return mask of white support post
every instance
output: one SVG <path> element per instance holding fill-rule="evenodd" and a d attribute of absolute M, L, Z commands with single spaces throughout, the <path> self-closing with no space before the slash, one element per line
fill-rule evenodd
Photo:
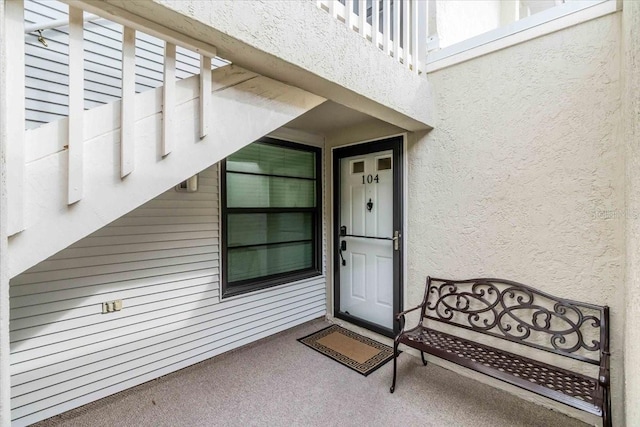
<path fill-rule="evenodd" d="M 352 19 L 353 9 L 353 0 L 345 0 L 344 11 L 345 22 L 349 30 L 352 31 L 353 29 L 353 23 Z"/>
<path fill-rule="evenodd" d="M 401 16 L 400 11 L 401 7 L 400 2 L 396 1 L 393 4 L 393 55 L 396 61 L 400 61 L 400 32 Z"/>
<path fill-rule="evenodd" d="M 5 13 L 3 46 L 5 50 L 4 57 L 7 62 L 3 63 L 5 70 L 6 85 L 2 88 L 7 104 L 9 116 L 5 124 L 7 140 L 6 153 L 8 213 L 7 234 L 10 236 L 24 230 L 25 193 L 26 189 L 25 180 L 25 61 L 24 38 L 24 0 L 5 1 Z"/>
<path fill-rule="evenodd" d="M 371 38 L 372 42 L 376 48 L 379 48 L 378 38 L 380 29 L 379 26 L 379 19 L 380 17 L 379 12 L 380 0 L 372 0 L 372 24 L 371 28 L 372 28 Z"/>
<path fill-rule="evenodd" d="M 82 198 L 83 190 L 83 150 L 84 140 L 83 131 L 84 101 L 84 60 L 83 37 L 83 10 L 73 7 L 69 7 L 69 101 L 68 136 L 68 204 L 76 203 Z"/>
<path fill-rule="evenodd" d="M 402 33 L 403 55 L 403 63 L 406 68 L 410 68 L 409 55 L 411 51 L 410 44 L 410 22 L 411 5 L 409 1 L 404 1 L 401 8 L 402 14 L 402 25 L 403 29 Z"/>
<path fill-rule="evenodd" d="M 211 58 L 206 56 L 201 56 L 200 85 L 200 139 L 206 137 L 209 132 L 209 128 L 211 109 L 210 102 L 211 104 Z"/>
<path fill-rule="evenodd" d="M 164 67 L 163 96 L 163 105 L 162 109 L 163 115 L 162 152 L 162 156 L 168 155 L 173 149 L 175 134 L 174 120 L 175 100 L 175 89 L 176 83 L 175 79 L 176 61 L 176 45 L 169 42 L 165 42 Z"/>
<path fill-rule="evenodd" d="M 134 170 L 135 157 L 135 41 L 136 37 L 135 30 L 128 27 L 124 27 L 122 53 L 122 79 L 121 124 L 121 177 L 124 178 Z"/>
<path fill-rule="evenodd" d="M 13 107 L 9 93 L 12 82 L 9 78 L 11 66 L 8 65 L 13 58 L 10 54 L 14 54 L 11 50 L 11 44 L 17 45 L 16 40 L 22 41 L 22 38 L 16 38 L 18 28 L 12 28 L 16 22 L 9 22 L 19 17 L 19 22 L 23 22 L 22 11 L 22 2 L 10 0 L 0 0 L 0 29 L 0 426 L 10 426 L 11 420 L 11 403 L 10 338 L 10 276 L 8 270 L 8 208 L 7 197 L 8 189 L 7 151 L 11 141 L 9 131 L 9 122 L 14 121 L 13 112 Z M 25 124 L 19 123 L 23 128 Z M 16 8 L 20 10 L 10 10 Z"/>
<path fill-rule="evenodd" d="M 391 44 L 390 24 L 391 20 L 391 4 L 390 0 L 383 0 L 383 48 L 384 52 L 388 55 L 390 54 Z"/>
<path fill-rule="evenodd" d="M 418 10 L 419 6 L 417 0 L 411 0 L 411 6 L 410 4 L 411 14 L 411 61 L 413 68 L 414 73 L 419 74 L 418 44 L 419 26 L 419 17 Z"/>
<path fill-rule="evenodd" d="M 359 0 L 359 15 L 358 20 L 359 34 L 363 36 L 364 37 L 366 37 L 365 28 L 367 11 L 366 10 L 366 0 Z"/>

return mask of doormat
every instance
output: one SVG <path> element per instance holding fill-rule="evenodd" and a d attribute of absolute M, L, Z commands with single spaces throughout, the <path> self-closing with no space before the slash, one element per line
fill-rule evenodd
<path fill-rule="evenodd" d="M 315 350 L 352 369 L 365 376 L 367 376 L 393 358 L 393 348 L 348 330 L 337 325 L 333 325 L 305 337 L 298 339 L 298 341 Z"/>

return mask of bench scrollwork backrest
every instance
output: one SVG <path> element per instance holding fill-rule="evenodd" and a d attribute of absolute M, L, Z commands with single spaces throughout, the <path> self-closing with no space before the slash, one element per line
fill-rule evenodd
<path fill-rule="evenodd" d="M 605 307 L 582 303 L 555 297 L 519 283 L 497 279 L 484 278 L 459 281 L 432 278 L 428 278 L 422 314 L 423 318 L 445 323 L 515 342 L 597 365 L 600 360 L 600 353 L 607 350 L 608 343 Z"/>

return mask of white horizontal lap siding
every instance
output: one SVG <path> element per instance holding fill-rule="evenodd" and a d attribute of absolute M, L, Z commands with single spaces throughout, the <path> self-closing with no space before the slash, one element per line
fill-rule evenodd
<path fill-rule="evenodd" d="M 26 91 L 26 128 L 30 129 L 67 116 L 68 112 L 68 26 L 48 30 L 42 33 L 49 47 L 44 47 L 38 40 L 37 32 L 25 35 Z M 85 69 L 85 110 L 90 108 L 120 99 L 121 94 L 121 52 L 122 26 L 102 19 L 92 22 L 86 22 L 84 31 Z M 140 92 L 163 85 L 163 62 L 164 42 L 156 38 L 136 31 L 136 91 Z M 68 6 L 57 1 L 25 0 L 25 20 L 27 24 L 39 23 L 68 18 Z M 200 62 L 199 55 L 178 46 L 176 60 L 176 78 L 182 79 L 199 73 Z M 215 58 L 213 62 L 214 68 L 224 65 L 225 61 Z"/>
<path fill-rule="evenodd" d="M 197 193 L 180 193 L 172 189 L 11 280 L 11 332 L 12 416 L 14 426 L 27 425 L 185 367 L 325 314 L 326 301 L 325 278 L 320 277 L 275 287 L 227 300 L 220 300 L 218 186 L 217 165 L 199 174 L 199 189 Z M 123 299 L 123 311 L 101 314 L 101 303 L 118 299 Z"/>

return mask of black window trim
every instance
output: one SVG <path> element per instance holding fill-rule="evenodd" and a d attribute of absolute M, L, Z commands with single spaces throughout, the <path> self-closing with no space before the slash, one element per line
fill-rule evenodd
<path fill-rule="evenodd" d="M 235 296 L 322 275 L 323 217 L 322 198 L 322 149 L 315 146 L 281 140 L 267 137 L 263 137 L 255 142 L 315 153 L 316 157 L 316 208 L 310 208 L 231 208 L 227 208 L 226 167 L 226 159 L 221 161 L 220 173 L 221 243 L 222 298 Z M 227 280 L 228 274 L 228 249 L 227 245 L 228 237 L 226 225 L 228 213 L 288 213 L 290 212 L 310 212 L 315 226 L 313 238 L 316 242 L 312 246 L 313 253 L 312 257 L 313 265 L 309 268 L 239 281 L 234 282 L 230 287 Z M 295 179 L 297 177 L 285 177 Z"/>

